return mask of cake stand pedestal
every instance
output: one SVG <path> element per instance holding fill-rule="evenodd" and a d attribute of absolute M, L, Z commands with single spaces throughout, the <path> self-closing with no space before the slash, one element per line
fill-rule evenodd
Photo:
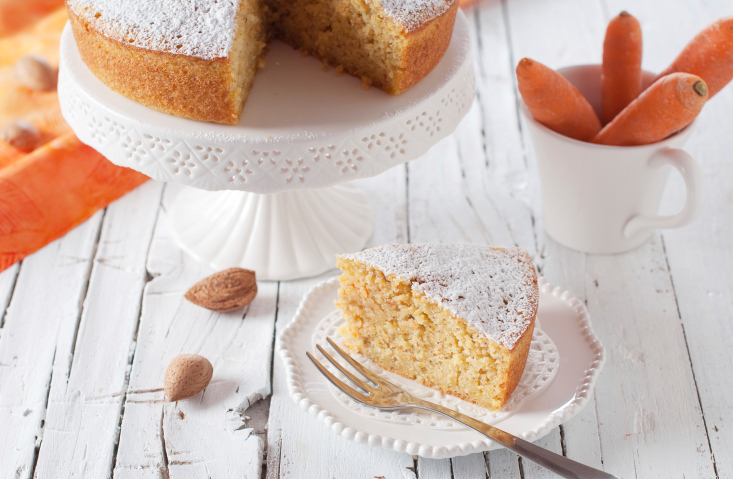
<path fill-rule="evenodd" d="M 69 24 L 62 35 L 58 89 L 62 113 L 79 138 L 118 165 L 133 168 L 157 180 L 185 184 L 170 213 L 173 231 L 182 249 L 216 269 L 237 266 L 255 270 L 259 279 L 286 280 L 317 275 L 335 266 L 334 255 L 362 250 L 372 232 L 373 217 L 366 196 L 347 181 L 378 175 L 392 167 L 421 156 L 437 142 L 453 132 L 473 101 L 475 87 L 467 21 L 459 10 L 449 48 L 437 67 L 419 83 L 401 95 L 391 96 L 375 88 L 364 90 L 359 79 L 324 71 L 322 63 L 278 42 L 273 42 L 237 125 L 221 125 L 183 119 L 149 109 L 110 90 L 93 75 L 80 58 Z"/>

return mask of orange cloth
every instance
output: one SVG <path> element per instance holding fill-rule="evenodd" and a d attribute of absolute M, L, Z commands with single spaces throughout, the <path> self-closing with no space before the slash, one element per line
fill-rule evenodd
<path fill-rule="evenodd" d="M 0 0 L 0 129 L 15 119 L 25 119 L 41 130 L 43 146 L 28 154 L 21 152 L 0 140 L 0 271 L 58 238 L 93 215 L 98 210 L 145 182 L 149 178 L 135 171 L 115 166 L 93 149 L 81 143 L 71 131 L 61 115 L 56 91 L 38 92 L 24 86 L 14 77 L 13 66 L 20 57 L 27 54 L 42 55 L 54 68 L 58 67 L 60 35 L 67 20 L 64 0 Z"/>

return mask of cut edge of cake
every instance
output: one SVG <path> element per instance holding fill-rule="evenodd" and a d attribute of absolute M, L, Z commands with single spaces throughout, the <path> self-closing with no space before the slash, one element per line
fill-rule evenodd
<path fill-rule="evenodd" d="M 81 57 L 96 77 L 113 90 L 149 108 L 184 118 L 228 124 L 237 124 L 262 59 L 268 37 L 273 36 L 272 9 L 280 0 L 226 0 L 211 4 L 201 0 L 179 1 L 159 0 L 136 7 L 125 0 L 67 0 L 70 21 Z M 349 39 L 345 37 L 329 42 L 327 38 L 332 25 L 304 25 L 301 31 L 318 29 L 318 36 L 310 45 L 292 36 L 278 35 L 292 46 L 315 56 L 328 64 L 362 79 L 363 84 L 372 84 L 391 94 L 399 94 L 423 79 L 439 62 L 449 46 L 458 5 L 457 0 L 345 0 L 306 0 L 291 4 L 303 9 L 333 9 L 320 16 L 335 19 L 340 10 L 348 9 L 356 26 L 351 34 L 353 46 L 344 50 L 333 46 Z M 156 8 L 171 10 L 156 14 Z M 145 20 L 152 16 L 149 26 Z"/>
<path fill-rule="evenodd" d="M 341 331 L 345 346 L 364 355 L 383 368 L 438 390 L 495 411 L 505 404 L 521 379 L 531 344 L 539 296 L 535 269 L 527 252 L 517 248 L 498 249 L 474 245 L 387 245 L 360 253 L 338 256 L 338 265 L 343 271 L 340 280 L 339 299 L 336 304 L 347 322 Z M 425 265 L 408 274 L 395 258 L 408 257 L 425 248 L 451 250 L 454 258 L 463 251 L 491 251 L 511 261 L 503 266 L 508 269 L 515 260 L 525 282 L 522 288 L 527 294 L 513 314 L 518 315 L 521 326 L 510 325 L 503 331 L 512 330 L 511 334 L 501 334 L 502 327 L 493 328 L 469 314 L 473 321 L 460 316 L 461 308 L 446 308 L 449 299 L 430 288 L 441 282 L 446 283 L 447 278 L 429 270 L 436 264 Z M 391 260 L 374 260 L 383 253 L 392 248 Z M 480 287 L 466 292 L 469 296 L 480 291 Z M 462 302 L 460 291 L 454 301 Z M 508 316 L 494 318 L 506 321 Z M 513 296 L 517 288 L 510 288 Z M 505 292 L 508 302 L 513 300 Z M 446 284 L 439 289 L 452 287 Z"/>

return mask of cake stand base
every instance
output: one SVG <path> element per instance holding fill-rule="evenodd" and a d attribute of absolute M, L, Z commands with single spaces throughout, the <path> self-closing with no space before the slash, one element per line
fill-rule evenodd
<path fill-rule="evenodd" d="M 225 191 L 211 192 L 189 187 L 182 190 L 175 201 L 170 214 L 173 232 L 181 248 L 194 257 L 218 270 L 230 267 L 240 267 L 256 271 L 259 280 L 287 280 L 317 275 L 334 267 L 336 254 L 361 251 L 372 233 L 373 217 L 366 196 L 351 183 L 313 190 L 294 190 L 271 194 L 261 194 L 239 191 Z"/>

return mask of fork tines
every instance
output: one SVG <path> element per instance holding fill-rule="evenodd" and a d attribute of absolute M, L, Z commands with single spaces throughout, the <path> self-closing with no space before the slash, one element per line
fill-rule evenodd
<path fill-rule="evenodd" d="M 360 389 L 367 394 L 373 394 L 379 386 L 384 380 L 360 364 L 339 347 L 331 338 L 327 338 L 328 343 L 338 352 L 341 357 L 345 360 L 368 380 L 371 384 L 357 377 L 337 361 L 318 344 L 317 348 L 331 364 L 335 367 Z M 333 384 L 355 400 L 364 403 L 367 398 L 365 395 L 355 390 L 336 377 L 308 352 L 306 352 L 307 356 L 321 372 Z"/>

